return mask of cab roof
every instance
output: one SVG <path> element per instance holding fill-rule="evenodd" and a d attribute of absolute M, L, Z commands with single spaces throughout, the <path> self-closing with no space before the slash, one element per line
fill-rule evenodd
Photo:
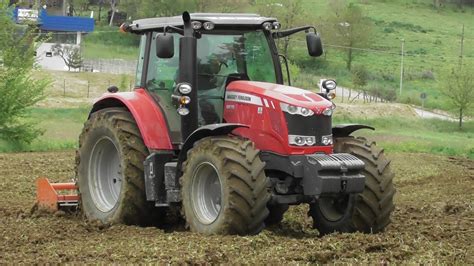
<path fill-rule="evenodd" d="M 242 28 L 246 29 L 261 28 L 262 24 L 266 22 L 277 22 L 275 18 L 264 17 L 257 14 L 235 13 L 190 13 L 191 21 L 210 22 L 214 24 L 216 28 L 225 28 L 238 29 Z M 130 31 L 138 33 L 153 30 L 161 30 L 166 26 L 183 27 L 183 20 L 182 16 L 174 16 L 172 17 L 165 17 L 151 18 L 135 20 L 130 26 Z"/>

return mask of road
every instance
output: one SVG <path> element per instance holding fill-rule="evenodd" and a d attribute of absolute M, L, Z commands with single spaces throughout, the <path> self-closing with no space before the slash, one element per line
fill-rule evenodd
<path fill-rule="evenodd" d="M 449 121 L 454 121 L 452 122 L 458 121 L 458 120 L 452 117 L 446 115 L 435 113 L 421 109 L 416 107 L 412 107 L 415 111 L 419 117 L 426 119 L 439 119 Z"/>

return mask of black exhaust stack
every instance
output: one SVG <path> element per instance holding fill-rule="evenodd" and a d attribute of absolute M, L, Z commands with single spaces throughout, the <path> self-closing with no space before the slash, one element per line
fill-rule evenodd
<path fill-rule="evenodd" d="M 197 82 L 197 40 L 194 36 L 194 31 L 192 27 L 190 15 L 187 11 L 182 14 L 184 25 L 184 35 L 180 39 L 179 78 L 179 83 L 189 83 L 193 89 L 189 95 L 191 101 L 188 107 L 190 111 L 188 115 L 181 117 L 181 128 L 183 143 L 191 133 L 198 128 L 198 105 Z"/>

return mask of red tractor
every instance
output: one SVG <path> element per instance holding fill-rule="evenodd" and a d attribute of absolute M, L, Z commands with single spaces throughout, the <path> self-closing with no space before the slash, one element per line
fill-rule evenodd
<path fill-rule="evenodd" d="M 289 205 L 308 203 L 315 227 L 322 234 L 334 232 L 379 232 L 389 224 L 395 190 L 392 183 L 393 175 L 390 169 L 390 161 L 384 156 L 383 151 L 364 139 L 350 136 L 352 132 L 369 126 L 352 124 L 332 126 L 332 116 L 335 106 L 331 101 L 336 84 L 331 80 L 324 81 L 322 92 L 316 93 L 285 85 L 281 62 L 287 62 L 278 52 L 275 40 L 305 31 L 309 56 L 317 57 L 323 53 L 321 41 L 313 26 L 282 30 L 277 20 L 253 14 L 190 14 L 185 12 L 182 16 L 144 19 L 121 25 L 123 31 L 141 35 L 140 53 L 136 75 L 136 89 L 132 92 L 118 92 L 111 90 L 95 102 L 80 137 L 77 155 L 77 179 L 81 208 L 88 219 L 109 223 L 119 223 L 145 225 L 162 221 L 169 210 L 180 210 L 191 230 L 205 234 L 257 234 L 267 225 L 280 222 Z M 288 64 L 285 69 L 289 79 Z"/>

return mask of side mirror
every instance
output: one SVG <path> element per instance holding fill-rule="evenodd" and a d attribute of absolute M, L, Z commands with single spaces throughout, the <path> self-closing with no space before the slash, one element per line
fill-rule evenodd
<path fill-rule="evenodd" d="M 310 56 L 314 57 L 318 57 L 322 55 L 323 53 L 323 49 L 321 40 L 320 36 L 313 32 L 310 32 L 306 34 L 306 39 L 308 52 Z"/>
<path fill-rule="evenodd" d="M 156 53 L 157 57 L 162 58 L 172 58 L 174 55 L 174 39 L 172 34 L 157 34 L 156 41 Z"/>

